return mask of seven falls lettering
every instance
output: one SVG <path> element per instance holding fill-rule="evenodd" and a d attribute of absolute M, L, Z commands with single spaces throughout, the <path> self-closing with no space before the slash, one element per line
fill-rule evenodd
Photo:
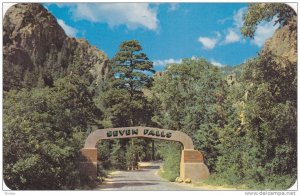
<path fill-rule="evenodd" d="M 172 134 L 171 132 L 164 133 L 166 132 L 162 131 L 161 132 L 157 130 L 157 131 L 154 130 L 144 129 L 144 135 L 153 136 L 161 137 L 165 137 L 169 138 L 173 135 Z"/>
<path fill-rule="evenodd" d="M 107 137 L 111 137 L 126 136 L 133 136 L 138 135 L 138 129 L 125 129 L 123 130 L 119 130 L 107 131 Z M 144 135 L 153 136 L 155 137 L 170 138 L 172 137 L 172 133 L 171 132 L 167 132 L 163 131 L 155 130 L 144 129 L 143 134 Z"/>
<path fill-rule="evenodd" d="M 124 129 L 126 130 L 121 130 L 107 131 L 107 137 L 111 137 L 114 136 L 112 137 L 123 136 L 138 135 L 138 129 Z"/>

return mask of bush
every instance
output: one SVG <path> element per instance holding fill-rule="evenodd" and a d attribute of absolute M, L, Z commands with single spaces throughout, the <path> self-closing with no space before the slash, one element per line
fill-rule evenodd
<path fill-rule="evenodd" d="M 181 150 L 181 146 L 177 143 L 164 143 L 160 146 L 159 147 L 159 154 L 163 157 L 164 163 L 163 168 L 160 173 L 161 176 L 166 179 L 173 182 L 180 174 L 180 168 Z"/>
<path fill-rule="evenodd" d="M 78 162 L 79 152 L 83 145 L 88 124 L 93 120 L 93 103 L 86 88 L 75 80 L 68 78 L 57 81 L 54 88 L 49 88 L 15 91 L 9 91 L 4 95 L 3 112 L 3 139 L 4 179 L 7 186 L 14 190 L 47 190 L 74 189 L 79 186 L 80 182 L 78 168 Z"/>

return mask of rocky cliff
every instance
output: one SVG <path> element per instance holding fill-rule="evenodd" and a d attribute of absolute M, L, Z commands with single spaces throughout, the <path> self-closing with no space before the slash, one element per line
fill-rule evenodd
<path fill-rule="evenodd" d="M 57 22 L 56 18 L 47 11 L 41 4 L 31 3 L 17 4 L 9 8 L 4 17 L 3 24 L 3 80 L 4 90 L 17 89 L 29 86 L 33 87 L 37 86 L 39 82 L 51 86 L 54 80 L 67 74 L 70 67 L 77 63 L 78 59 L 80 59 L 81 66 L 85 67 L 90 70 L 98 84 L 105 77 L 109 69 L 107 62 L 108 59 L 105 53 L 90 45 L 86 40 L 71 38 L 67 36 L 62 28 Z"/>
<path fill-rule="evenodd" d="M 272 51 L 272 53 L 278 56 L 283 57 L 287 59 L 292 63 L 297 63 L 297 18 L 296 16 L 290 20 L 286 25 L 276 30 L 273 36 L 265 42 L 264 46 L 262 50 L 263 52 L 267 52 Z"/>

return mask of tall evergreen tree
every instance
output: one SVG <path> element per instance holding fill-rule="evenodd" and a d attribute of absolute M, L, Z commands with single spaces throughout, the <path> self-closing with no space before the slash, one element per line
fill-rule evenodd
<path fill-rule="evenodd" d="M 150 88 L 153 80 L 151 76 L 155 71 L 153 69 L 153 64 L 149 59 L 146 54 L 142 52 L 142 47 L 138 41 L 134 40 L 122 42 L 119 49 L 119 50 L 115 56 L 110 62 L 111 67 L 110 78 L 103 90 L 105 92 L 100 95 L 101 108 L 103 108 L 105 112 L 105 123 L 107 126 L 118 127 L 123 127 L 143 125 L 151 125 L 152 107 L 144 93 L 144 91 Z M 122 156 L 126 155 L 127 163 L 137 162 L 137 158 L 141 151 L 134 145 L 148 146 L 151 141 L 132 139 L 131 141 L 116 143 L 112 148 L 112 152 L 118 152 L 119 144 L 123 148 L 130 146 Z M 119 156 L 119 153 L 114 153 L 113 156 Z M 112 160 L 116 160 L 118 157 L 112 157 Z M 112 161 L 113 165 L 116 162 Z"/>
<path fill-rule="evenodd" d="M 152 78 L 150 74 L 155 72 L 153 69 L 153 64 L 148 58 L 146 54 L 141 52 L 142 48 L 138 41 L 135 40 L 126 41 L 121 43 L 119 51 L 115 56 L 110 62 L 112 67 L 111 75 L 110 92 L 108 92 L 108 99 L 106 99 L 107 108 L 111 108 L 112 118 L 114 126 L 131 126 L 145 124 L 150 121 L 150 117 L 148 114 L 149 106 L 147 101 L 144 95 L 143 90 L 152 86 Z"/>

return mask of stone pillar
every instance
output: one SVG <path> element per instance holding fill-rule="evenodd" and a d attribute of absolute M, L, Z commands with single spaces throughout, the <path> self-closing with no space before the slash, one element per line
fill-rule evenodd
<path fill-rule="evenodd" d="M 97 149 L 95 148 L 84 148 L 79 151 L 81 152 L 79 170 L 81 175 L 85 175 L 95 180 L 96 178 L 97 180 Z"/>
<path fill-rule="evenodd" d="M 196 150 L 182 150 L 181 160 L 180 167 L 180 177 L 184 180 L 188 178 L 189 178 L 194 182 L 200 181 L 206 179 L 209 175 L 209 171 L 206 165 L 204 164 L 203 157 L 202 153 Z"/>

